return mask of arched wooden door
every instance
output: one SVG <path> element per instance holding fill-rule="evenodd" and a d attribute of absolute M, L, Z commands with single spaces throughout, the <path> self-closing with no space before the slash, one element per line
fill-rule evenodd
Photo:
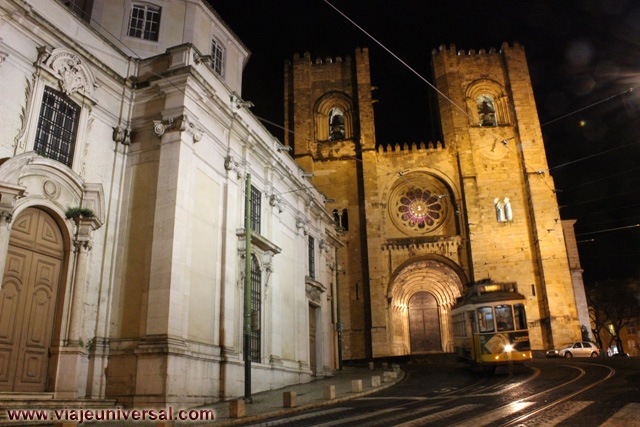
<path fill-rule="evenodd" d="M 440 325 L 437 302 L 434 296 L 428 292 L 417 292 L 410 298 L 408 306 L 409 312 L 410 344 L 412 353 L 438 351 L 442 351 L 440 329 Z"/>
<path fill-rule="evenodd" d="M 0 291 L 0 391 L 29 392 L 38 392 L 45 391 L 47 375 L 48 357 L 53 329 L 56 303 L 64 253 L 64 244 L 61 230 L 52 217 L 40 209 L 28 208 L 15 219 L 12 227 L 6 263 Z"/>

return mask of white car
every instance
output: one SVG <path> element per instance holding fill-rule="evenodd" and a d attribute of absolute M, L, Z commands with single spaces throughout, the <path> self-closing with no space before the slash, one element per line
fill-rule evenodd
<path fill-rule="evenodd" d="M 567 358 L 576 357 L 598 357 L 601 351 L 592 343 L 583 341 L 581 342 L 574 342 L 563 344 L 556 349 L 547 351 L 546 356 L 549 357 L 563 357 Z"/>

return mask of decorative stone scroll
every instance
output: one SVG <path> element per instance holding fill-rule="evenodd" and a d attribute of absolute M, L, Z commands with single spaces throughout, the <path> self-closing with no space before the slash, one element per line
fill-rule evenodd
<path fill-rule="evenodd" d="M 296 228 L 303 231 L 304 235 L 308 234 L 310 228 L 310 224 L 309 220 L 301 217 L 297 217 L 299 218 L 296 218 Z"/>
<path fill-rule="evenodd" d="M 83 59 L 73 52 L 66 49 L 51 49 L 45 46 L 38 48 L 39 54 L 37 64 L 49 71 L 58 78 L 61 90 L 68 96 L 76 92 L 91 97 L 94 91 L 98 86 L 95 78 L 89 67 L 85 64 Z"/>
<path fill-rule="evenodd" d="M 115 126 L 117 127 L 113 127 L 113 132 L 112 137 L 115 143 L 121 143 L 124 145 L 131 145 L 131 130 L 129 127 L 125 128 L 120 126 Z"/>
<path fill-rule="evenodd" d="M 270 206 L 275 207 L 278 209 L 279 213 L 283 212 L 285 208 L 285 204 L 281 197 L 278 195 L 274 194 L 269 197 L 269 202 Z"/>
<path fill-rule="evenodd" d="M 173 131 L 184 132 L 192 136 L 194 144 L 195 143 L 199 142 L 202 138 L 204 132 L 197 122 L 189 117 L 187 114 L 183 114 L 177 117 L 160 120 L 153 120 L 153 127 L 155 134 L 160 138 L 164 133 Z"/>

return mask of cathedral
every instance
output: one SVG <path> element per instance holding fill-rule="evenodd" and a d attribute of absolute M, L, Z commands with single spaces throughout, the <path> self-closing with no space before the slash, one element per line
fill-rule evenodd
<path fill-rule="evenodd" d="M 580 325 L 589 325 L 571 222 L 561 222 L 550 178 L 523 47 L 504 44 L 500 51 L 458 52 L 452 47 L 433 51 L 443 141 L 397 146 L 376 143 L 368 50 L 357 49 L 354 57 L 311 61 L 310 55 L 296 56 L 285 68 L 285 127 L 295 133 L 279 142 L 251 111 L 252 103 L 242 99 L 243 71 L 251 53 L 207 1 L 197 0 L 0 0 L 0 257 L 0 407 L 159 407 L 191 407 L 243 395 L 248 364 L 253 393 L 333 375 L 342 360 L 453 351 L 450 309 L 469 283 L 483 278 L 514 283 L 525 297 L 533 350 L 580 338 Z"/>
<path fill-rule="evenodd" d="M 376 140 L 368 49 L 356 49 L 354 57 L 314 59 L 307 53 L 285 64 L 285 143 L 293 147 L 294 159 L 313 176 L 313 183 L 330 198 L 327 207 L 333 213 L 343 245 L 339 250 L 339 284 L 341 345 L 343 358 L 352 359 L 454 351 L 450 309 L 472 281 L 488 278 L 498 282 L 516 282 L 518 291 L 525 296 L 532 350 L 548 349 L 563 342 L 581 339 L 581 326 L 590 328 L 579 263 L 569 263 L 568 249 L 576 246 L 571 223 L 561 221 L 553 180 L 549 174 L 544 146 L 523 46 L 503 44 L 499 50 L 457 51 L 454 45 L 432 51 L 434 83 L 437 88 L 442 141 L 400 145 Z"/>

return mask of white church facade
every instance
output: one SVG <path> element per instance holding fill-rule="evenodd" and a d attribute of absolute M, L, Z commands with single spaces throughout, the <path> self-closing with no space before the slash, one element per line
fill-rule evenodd
<path fill-rule="evenodd" d="M 0 290 L 0 401 L 3 393 L 53 394 L 54 399 L 114 399 L 127 406 L 192 406 L 243 394 L 243 306 L 245 251 L 245 177 L 251 173 L 252 248 L 251 273 L 253 331 L 250 346 L 254 393 L 331 374 L 337 365 L 336 252 L 340 244 L 324 198 L 278 140 L 260 124 L 241 97 L 242 71 L 250 52 L 207 4 L 200 0 L 74 0 L 0 0 L 0 221 L 0 265 L 4 273 Z"/>

